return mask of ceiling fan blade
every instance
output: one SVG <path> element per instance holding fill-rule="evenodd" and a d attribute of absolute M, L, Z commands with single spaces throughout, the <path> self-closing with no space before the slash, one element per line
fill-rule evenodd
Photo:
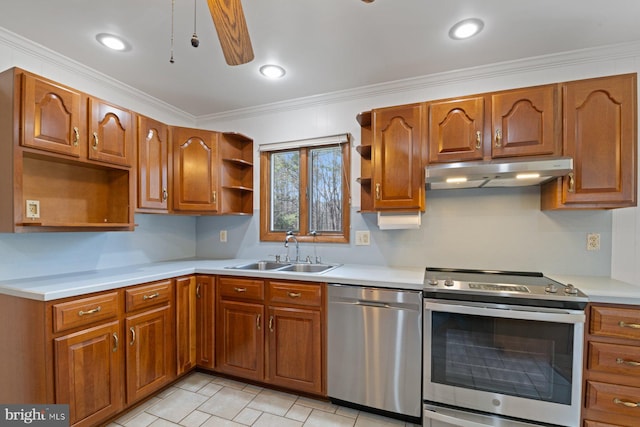
<path fill-rule="evenodd" d="M 240 0 L 207 0 L 212 17 L 218 36 L 226 62 L 230 65 L 240 65 L 254 60 L 254 55 L 242 7 Z"/>

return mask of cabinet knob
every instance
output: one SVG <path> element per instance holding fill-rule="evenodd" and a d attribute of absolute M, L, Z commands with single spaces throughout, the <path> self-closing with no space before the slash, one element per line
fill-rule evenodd
<path fill-rule="evenodd" d="M 573 171 L 568 174 L 568 181 L 569 179 L 567 191 L 570 193 L 574 193 L 575 191 L 575 179 Z"/>
<path fill-rule="evenodd" d="M 168 192 L 166 188 L 163 188 L 162 193 L 162 200 L 165 201 L 168 199 Z"/>
<path fill-rule="evenodd" d="M 476 143 L 475 147 L 477 150 L 481 149 L 482 145 L 482 135 L 480 131 L 477 131 L 476 134 Z"/>
<path fill-rule="evenodd" d="M 78 127 L 74 126 L 73 129 L 73 133 L 74 135 L 73 140 L 73 144 L 76 148 L 78 145 L 80 137 Z"/>
<path fill-rule="evenodd" d="M 97 132 L 93 132 L 93 141 L 92 148 L 95 150 L 97 150 L 99 144 L 99 140 Z"/>
<path fill-rule="evenodd" d="M 495 134 L 495 147 L 498 148 L 502 147 L 502 133 L 501 129 L 496 129 Z"/>
<path fill-rule="evenodd" d="M 380 200 L 381 196 L 381 185 L 378 183 L 376 183 L 375 191 L 376 195 L 376 200 Z"/>

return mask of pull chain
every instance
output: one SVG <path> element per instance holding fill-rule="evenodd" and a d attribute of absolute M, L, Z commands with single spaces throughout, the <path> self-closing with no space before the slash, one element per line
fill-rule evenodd
<path fill-rule="evenodd" d="M 170 49 L 170 53 L 171 53 L 169 62 L 172 64 L 174 63 L 174 14 L 175 0 L 172 0 L 171 7 L 171 31 L 170 44 L 171 42 Z"/>
<path fill-rule="evenodd" d="M 197 0 L 194 0 L 194 30 L 193 35 L 191 39 L 191 45 L 195 48 L 199 47 L 199 41 L 196 30 L 197 7 L 196 1 Z"/>

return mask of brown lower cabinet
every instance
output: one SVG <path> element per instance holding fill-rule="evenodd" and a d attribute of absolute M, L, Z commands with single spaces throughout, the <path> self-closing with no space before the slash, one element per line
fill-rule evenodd
<path fill-rule="evenodd" d="M 584 427 L 634 427 L 639 425 L 640 415 L 640 308 L 632 306 L 604 304 L 591 304 L 588 309 L 586 344 L 583 420 L 584 418 Z"/>
<path fill-rule="evenodd" d="M 325 334 L 323 327 L 325 300 L 325 284 L 284 281 L 266 281 L 244 278 L 220 277 L 218 281 L 218 294 L 216 308 L 216 371 L 297 391 L 320 395 L 325 394 L 324 368 L 325 358 L 323 353 Z"/>
<path fill-rule="evenodd" d="M 324 346 L 325 284 L 284 281 L 271 281 L 203 275 L 190 275 L 91 294 L 49 301 L 39 301 L 0 294 L 0 335 L 5 351 L 0 352 L 0 402 L 8 404 L 70 404 L 70 426 L 85 427 L 100 425 L 176 380 L 179 376 L 198 367 L 305 393 L 324 395 L 326 391 Z"/>

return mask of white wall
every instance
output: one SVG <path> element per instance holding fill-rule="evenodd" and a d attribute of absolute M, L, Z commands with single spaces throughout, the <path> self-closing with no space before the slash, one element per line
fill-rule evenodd
<path fill-rule="evenodd" d="M 640 282 L 640 272 L 637 266 L 640 214 L 636 208 L 607 211 L 540 212 L 538 188 L 462 190 L 427 193 L 427 210 L 422 218 L 423 226 L 417 231 L 378 231 L 374 216 L 357 214 L 360 194 L 355 178 L 359 175 L 359 155 L 352 149 L 352 239 L 354 230 L 371 230 L 371 247 L 348 245 L 317 245 L 315 249 L 326 261 L 351 262 L 397 266 L 436 266 L 522 269 L 564 274 L 610 275 L 626 281 Z M 253 137 L 256 145 L 349 132 L 355 137 L 354 147 L 359 144 L 360 131 L 355 118 L 357 113 L 374 108 L 528 86 L 640 71 L 640 44 L 629 44 L 511 62 L 367 87 L 199 118 L 197 124 L 206 128 L 238 131 Z M 282 244 L 258 242 L 258 211 L 252 218 L 219 219 L 199 218 L 197 229 L 197 252 L 199 256 L 246 257 L 264 257 L 284 251 Z M 586 235 L 589 231 L 601 233 L 601 251 L 586 252 Z M 219 244 L 218 233 L 222 228 L 229 231 L 229 244 Z M 258 156 L 256 151 L 254 161 L 254 186 L 259 189 Z M 313 245 L 303 245 L 304 255 L 313 254 Z M 259 206 L 257 190 L 254 205 Z"/>

